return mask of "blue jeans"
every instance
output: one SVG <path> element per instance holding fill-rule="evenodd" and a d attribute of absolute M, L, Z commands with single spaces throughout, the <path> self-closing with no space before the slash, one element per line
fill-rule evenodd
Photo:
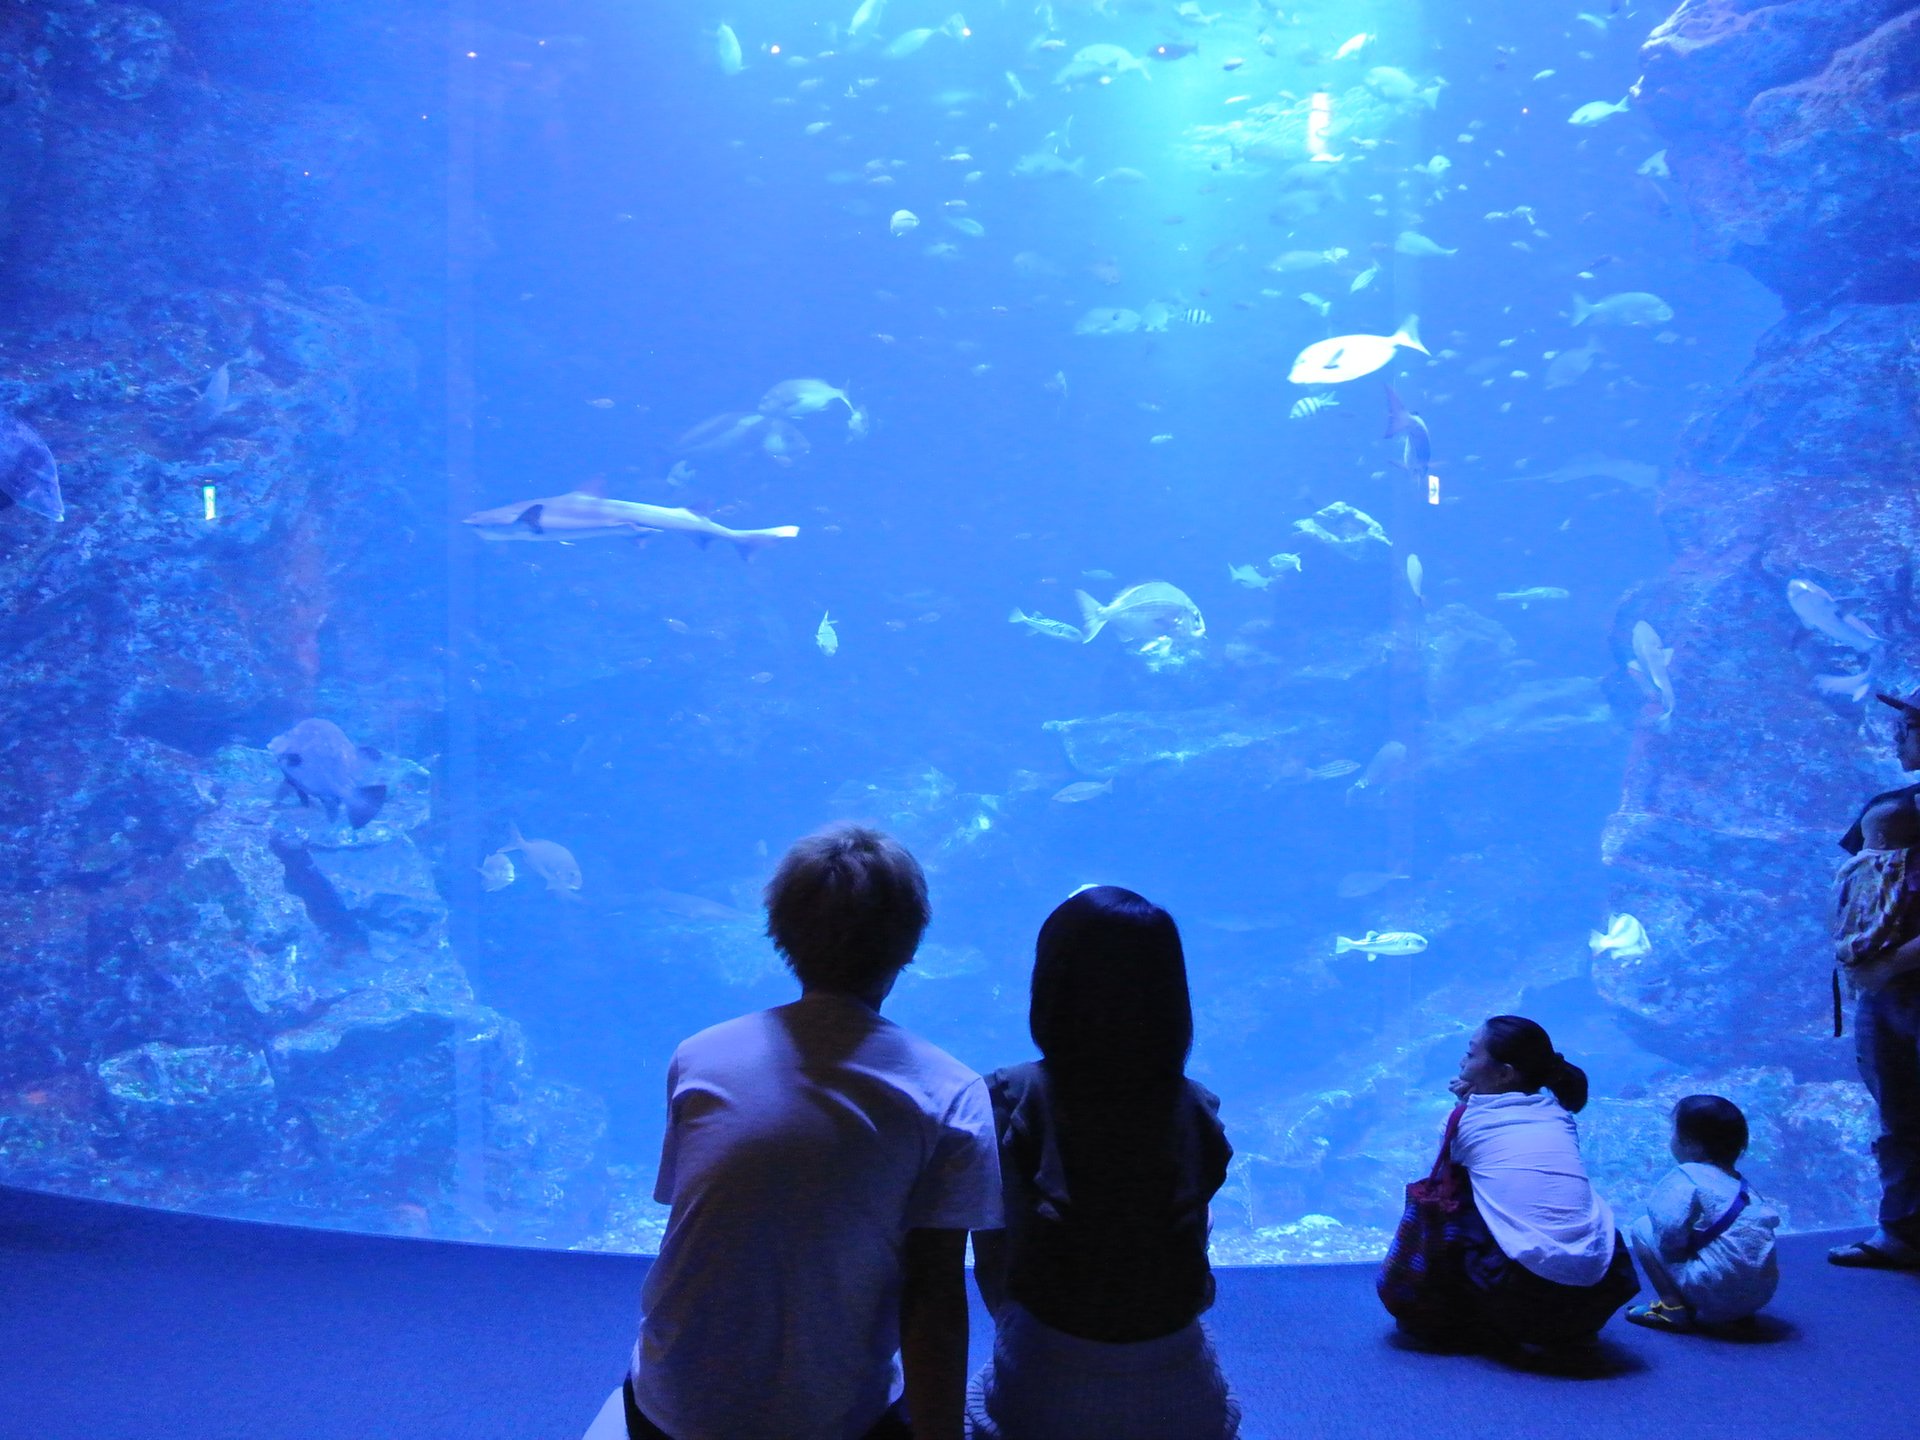
<path fill-rule="evenodd" d="M 1878 992 L 1860 994 L 1855 1013 L 1856 1050 L 1860 1072 L 1878 1107 L 1880 1133 L 1873 1146 L 1884 1190 L 1878 1219 L 1882 1229 L 1895 1238 L 1920 1247 L 1920 972 L 1900 976 Z"/>

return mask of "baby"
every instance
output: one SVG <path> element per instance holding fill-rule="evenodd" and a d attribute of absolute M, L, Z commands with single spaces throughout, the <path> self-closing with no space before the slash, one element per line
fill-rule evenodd
<path fill-rule="evenodd" d="M 1870 806 L 1860 820 L 1861 847 L 1842 862 L 1834 884 L 1833 930 L 1837 964 L 1855 988 L 1879 989 L 1900 967 L 1892 953 L 1920 929 L 1920 873 L 1915 873 L 1913 848 L 1920 845 L 1920 817 L 1910 796 L 1901 793 Z"/>
<path fill-rule="evenodd" d="M 1770 1301 L 1779 1283 L 1774 1233 L 1781 1219 L 1775 1209 L 1757 1197 L 1734 1166 L 1748 1145 L 1748 1126 L 1742 1111 L 1729 1100 L 1714 1095 L 1690 1095 L 1674 1106 L 1671 1152 L 1678 1165 L 1648 1195 L 1647 1210 L 1626 1233 L 1630 1245 L 1658 1299 L 1654 1304 L 1631 1306 L 1625 1313 L 1629 1321 L 1652 1329 L 1683 1330 L 1698 1324 L 1723 1324 L 1750 1316 Z"/>

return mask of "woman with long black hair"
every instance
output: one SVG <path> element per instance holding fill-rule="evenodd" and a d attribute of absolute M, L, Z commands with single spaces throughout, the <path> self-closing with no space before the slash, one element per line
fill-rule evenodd
<path fill-rule="evenodd" d="M 1042 1059 L 988 1076 L 1001 1157 L 1006 1229 L 974 1233 L 976 1281 L 997 1326 L 994 1354 L 969 1389 L 969 1430 L 979 1440 L 1234 1440 L 1239 1418 L 1199 1316 L 1212 1302 L 1214 1286 L 1207 1258 L 1208 1202 L 1224 1182 L 1231 1151 L 1217 1116 L 1218 1099 L 1184 1074 L 1194 1028 L 1183 951 L 1173 918 L 1143 897 L 1116 886 L 1079 891 L 1053 912 L 1037 937 L 1029 1027 Z"/>

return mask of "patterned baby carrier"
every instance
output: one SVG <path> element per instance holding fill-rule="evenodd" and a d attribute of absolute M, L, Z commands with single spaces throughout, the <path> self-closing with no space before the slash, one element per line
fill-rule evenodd
<path fill-rule="evenodd" d="M 1881 978 L 1876 972 L 1877 963 L 1920 932 L 1920 851 L 1905 849 L 1862 849 L 1839 862 L 1833 884 L 1832 934 L 1835 948 L 1833 992 L 1836 1037 L 1842 1033 L 1842 976 L 1849 993 L 1877 989 Z"/>

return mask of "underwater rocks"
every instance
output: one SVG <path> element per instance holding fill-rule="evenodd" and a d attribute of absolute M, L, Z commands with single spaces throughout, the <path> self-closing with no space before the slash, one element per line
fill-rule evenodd
<path fill-rule="evenodd" d="M 172 28 L 163 17 L 145 8 L 128 5 L 106 5 L 93 12 L 80 31 L 79 63 L 91 81 L 104 94 L 116 100 L 133 101 L 146 98 L 166 79 L 172 67 L 177 41 Z"/>
<path fill-rule="evenodd" d="M 1642 52 L 1641 106 L 1669 141 L 1668 162 L 1707 253 L 1742 264 L 1795 308 L 1855 299 L 1884 303 L 1920 300 L 1920 250 L 1912 219 L 1920 210 L 1920 7 L 1907 0 L 1691 0 L 1652 33 Z"/>
<path fill-rule="evenodd" d="M 124 1197 L 252 1216 L 394 1228 L 394 1205 L 423 1208 L 435 1233 L 561 1242 L 593 1224 L 602 1181 L 595 1158 L 606 1115 L 596 1098 L 533 1077 L 518 1026 L 476 1001 L 446 942 L 446 909 L 410 833 L 429 821 L 428 774 L 416 764 L 389 756 L 376 769 L 390 796 L 378 819 L 358 830 L 284 794 L 279 767 L 266 751 L 229 747 L 195 770 L 193 832 L 145 872 L 150 889 L 139 900 L 57 905 L 62 889 L 43 890 L 39 907 L 0 897 L 13 985 L 0 1009 L 0 1091 L 0 1172 L 21 1183 L 71 1184 L 78 1176 Z M 76 1093 L 74 1065 L 90 1056 L 91 1083 Z M 28 1106 L 22 1095 L 62 1097 Z"/>

